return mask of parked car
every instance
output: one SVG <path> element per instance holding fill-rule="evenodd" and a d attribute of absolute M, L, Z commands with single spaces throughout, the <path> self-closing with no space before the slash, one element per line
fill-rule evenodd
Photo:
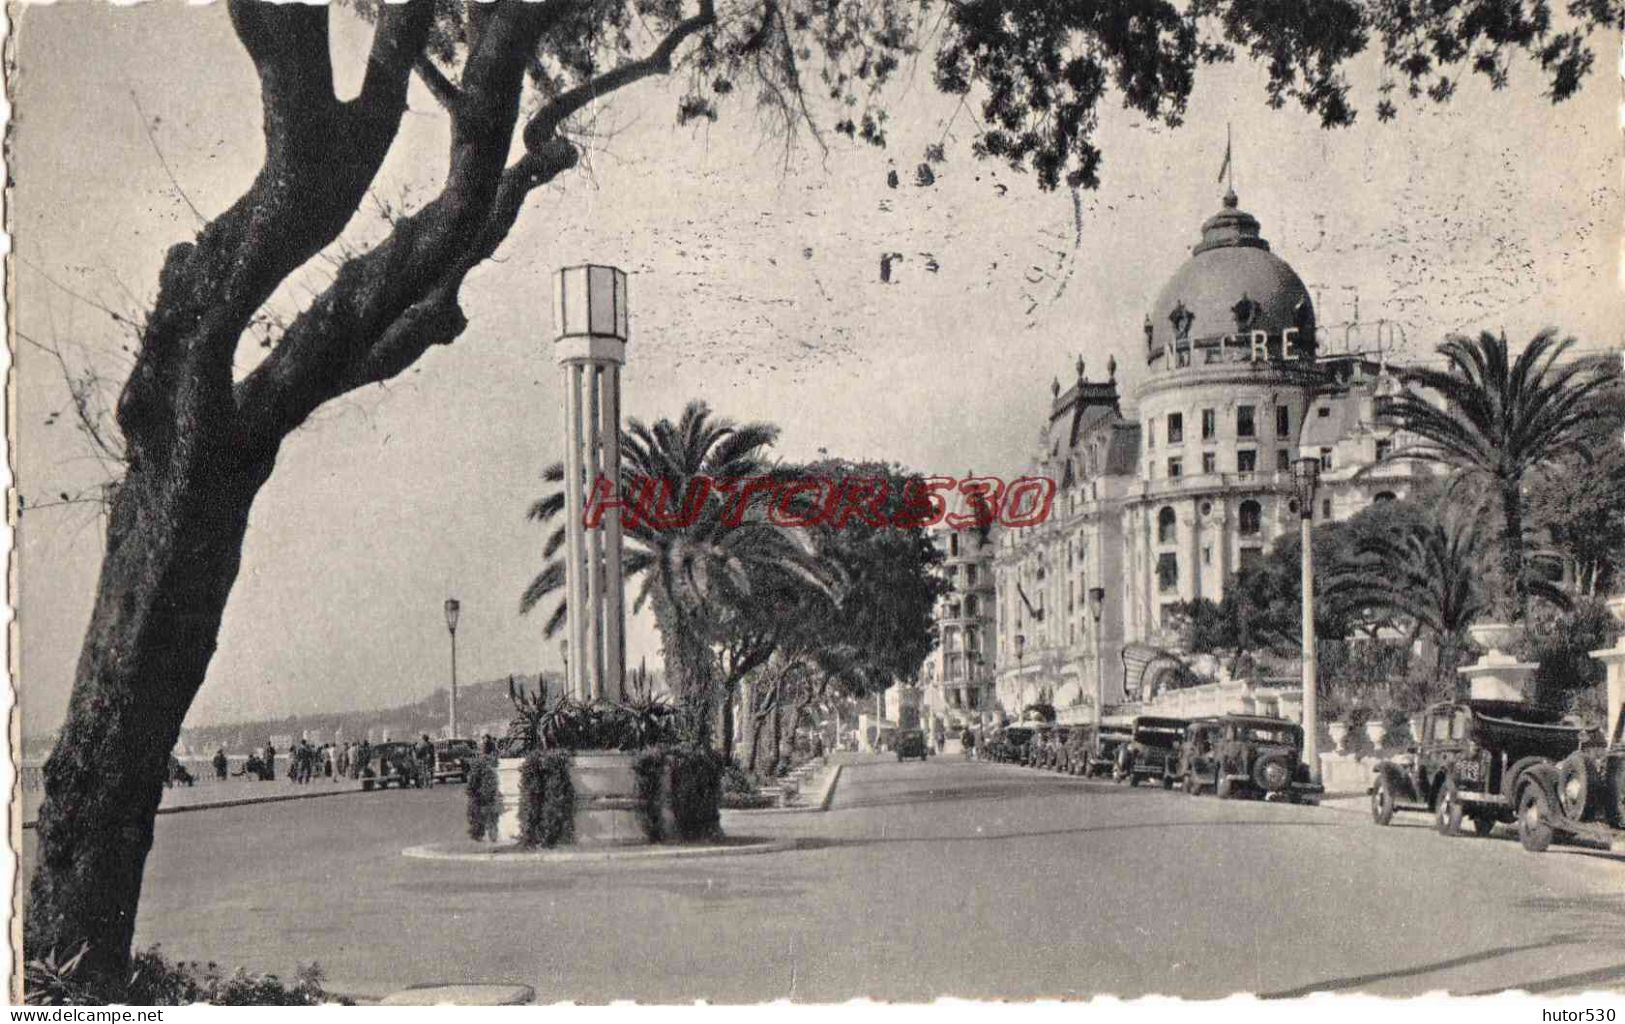
<path fill-rule="evenodd" d="M 1372 817 L 1379 826 L 1388 824 L 1397 810 L 1413 809 L 1433 812 L 1440 833 L 1458 835 L 1465 818 L 1479 835 L 1487 835 L 1497 824 L 1517 821 L 1522 777 L 1530 768 L 1541 765 L 1554 766 L 1580 750 L 1585 732 L 1580 726 L 1563 722 L 1561 712 L 1518 701 L 1462 700 L 1434 704 L 1424 713 L 1423 738 L 1416 747 L 1377 766 L 1370 791 Z"/>
<path fill-rule="evenodd" d="M 929 757 L 929 747 L 923 730 L 913 730 L 901 730 L 896 734 L 895 749 L 898 761 L 901 762 L 908 758 L 917 758 L 923 762 Z"/>
<path fill-rule="evenodd" d="M 1609 744 L 1582 747 L 1555 764 L 1544 762 L 1527 768 L 1514 784 L 1513 795 L 1520 842 L 1530 852 L 1544 852 L 1553 841 L 1579 840 L 1603 843 L 1616 847 L 1625 839 L 1625 715 L 1618 716 Z"/>
<path fill-rule="evenodd" d="M 1143 780 L 1160 781 L 1165 788 L 1171 788 L 1180 777 L 1180 758 L 1186 730 L 1190 722 L 1181 718 L 1141 715 L 1133 720 L 1128 741 L 1117 745 L 1115 775 L 1120 781 L 1125 780 L 1132 786 Z"/>
<path fill-rule="evenodd" d="M 466 782 L 469 771 L 469 764 L 479 756 L 479 747 L 474 741 L 465 739 L 444 739 L 434 741 L 433 745 L 435 754 L 434 777 L 437 782 Z"/>
<path fill-rule="evenodd" d="M 1118 750 L 1132 739 L 1132 731 L 1127 727 L 1108 723 L 1103 727 L 1088 725 L 1074 728 L 1069 739 L 1070 757 L 1070 769 L 1072 773 L 1086 776 L 1109 775 L 1114 771 Z"/>
<path fill-rule="evenodd" d="M 1251 715 L 1228 715 L 1189 722 L 1177 771 L 1187 792 L 1197 794 L 1210 787 L 1221 800 L 1235 796 L 1280 797 L 1293 802 L 1316 802 L 1323 789 L 1312 782 L 1308 765 L 1302 761 L 1303 731 L 1299 724 L 1280 718 Z"/>
<path fill-rule="evenodd" d="M 1011 725 L 1003 730 L 1000 738 L 1002 742 L 1001 759 L 1010 763 L 1027 764 L 1031 756 L 1032 746 L 1037 730 L 1033 725 Z"/>
<path fill-rule="evenodd" d="M 419 768 L 413 755 L 413 744 L 402 741 L 392 741 L 378 744 L 373 747 L 371 761 L 361 769 L 362 785 L 363 790 L 382 789 L 392 785 L 403 788 L 417 785 Z"/>

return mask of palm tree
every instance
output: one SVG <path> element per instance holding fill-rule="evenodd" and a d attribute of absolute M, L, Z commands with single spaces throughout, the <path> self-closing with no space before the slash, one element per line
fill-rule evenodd
<path fill-rule="evenodd" d="M 1437 680 L 1453 679 L 1469 627 L 1484 610 L 1486 602 L 1479 583 L 1481 563 L 1481 535 L 1470 520 L 1444 522 L 1432 516 L 1402 526 L 1396 533 L 1369 533 L 1358 540 L 1354 552 L 1334 564 L 1323 586 L 1326 602 L 1350 613 L 1409 622 L 1413 640 L 1418 633 L 1430 634 L 1437 652 L 1435 675 Z"/>
<path fill-rule="evenodd" d="M 1572 337 L 1559 341 L 1551 329 L 1539 333 L 1513 361 L 1505 338 L 1484 331 L 1475 339 L 1454 335 L 1437 349 L 1448 361 L 1446 370 L 1418 369 L 1410 374 L 1423 392 L 1406 391 L 1384 402 L 1384 411 L 1415 439 L 1391 456 L 1445 465 L 1459 477 L 1475 478 L 1489 487 L 1499 501 L 1502 520 L 1499 541 L 1504 590 L 1498 610 L 1514 620 L 1524 617 L 1531 588 L 1524 571 L 1524 483 L 1531 475 L 1566 455 L 1591 456 L 1588 435 L 1602 410 L 1599 400 L 1608 380 L 1597 368 L 1582 362 L 1557 363 L 1575 342 Z"/>
<path fill-rule="evenodd" d="M 713 481 L 739 481 L 775 474 L 766 454 L 778 435 L 775 426 L 759 423 L 739 424 L 714 416 L 703 401 L 690 402 L 676 423 L 663 418 L 649 426 L 633 418 L 622 435 L 621 493 L 636 496 L 646 487 L 661 488 L 681 507 L 697 501 L 698 515 L 677 517 L 687 524 L 660 528 L 641 515 L 623 521 L 628 548 L 622 560 L 626 579 L 642 578 L 632 609 L 650 605 L 660 631 L 668 685 L 685 704 L 698 709 L 711 698 L 716 665 L 711 646 L 721 624 L 750 603 L 752 589 L 773 573 L 820 585 L 824 582 L 810 544 L 800 531 L 771 524 L 761 508 L 749 506 L 736 526 L 723 521 L 727 495 L 708 485 Z M 565 568 L 558 555 L 566 536 L 562 521 L 549 534 L 542 553 L 547 563 L 522 594 L 520 608 L 525 614 L 565 587 Z M 528 518 L 544 522 L 555 520 L 564 509 L 564 493 L 556 489 L 532 504 Z M 546 636 L 554 636 L 565 622 L 568 606 L 562 594 L 546 623 Z M 556 485 L 564 480 L 564 468 L 556 463 L 545 471 L 543 479 Z"/>

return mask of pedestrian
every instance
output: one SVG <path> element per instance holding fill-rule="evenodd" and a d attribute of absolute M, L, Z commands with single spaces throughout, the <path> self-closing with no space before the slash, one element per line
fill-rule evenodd
<path fill-rule="evenodd" d="M 936 753 L 940 756 L 945 746 L 945 728 L 940 718 L 934 722 L 933 731 L 933 737 Z"/>
<path fill-rule="evenodd" d="M 336 763 L 337 755 L 335 746 L 330 743 L 324 745 L 323 769 L 325 777 L 331 780 L 337 776 L 336 767 Z"/>
<path fill-rule="evenodd" d="M 212 760 L 212 763 L 217 779 L 222 780 L 227 779 L 229 763 L 222 747 L 218 749 Z"/>
<path fill-rule="evenodd" d="M 482 737 L 480 750 L 482 755 L 487 757 L 494 756 L 496 752 L 496 744 L 494 739 L 488 731 Z"/>
<path fill-rule="evenodd" d="M 815 760 L 822 760 L 825 756 L 825 748 L 823 739 L 821 733 L 814 735 L 812 746 L 812 755 Z"/>
<path fill-rule="evenodd" d="M 356 758 L 353 765 L 354 776 L 359 779 L 369 767 L 372 759 L 372 751 L 370 741 L 364 739 L 359 746 Z"/>
<path fill-rule="evenodd" d="M 434 782 L 434 750 L 433 745 L 426 734 L 422 734 L 419 742 L 415 745 L 414 750 L 419 775 L 418 785 L 423 788 L 431 788 Z"/>
<path fill-rule="evenodd" d="M 970 760 L 975 758 L 976 738 L 975 734 L 968 726 L 964 731 L 962 737 L 962 748 L 965 759 Z"/>
<path fill-rule="evenodd" d="M 262 781 L 272 781 L 275 777 L 275 762 L 277 751 L 273 744 L 268 740 L 265 746 L 265 752 L 262 767 Z"/>
<path fill-rule="evenodd" d="M 351 744 L 346 744 L 337 750 L 335 766 L 335 781 L 349 776 L 349 770 L 351 759 Z"/>

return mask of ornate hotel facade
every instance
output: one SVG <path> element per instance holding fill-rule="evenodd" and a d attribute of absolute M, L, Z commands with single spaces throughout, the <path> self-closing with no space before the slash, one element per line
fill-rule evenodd
<path fill-rule="evenodd" d="M 1033 702 L 1054 704 L 1062 721 L 1093 721 L 1097 681 L 1103 684 L 1106 708 L 1141 699 L 1156 680 L 1130 670 L 1124 651 L 1173 645 L 1166 629 L 1173 606 L 1197 598 L 1221 599 L 1231 578 L 1300 522 L 1292 485 L 1292 462 L 1305 454 L 1320 458 L 1322 473 L 1313 520 L 1344 519 L 1375 501 L 1404 496 L 1422 470 L 1382 459 L 1394 446 L 1393 431 L 1376 417 L 1377 400 L 1400 383 L 1379 361 L 1321 354 L 1312 299 L 1297 273 L 1270 249 L 1254 216 L 1240 210 L 1233 191 L 1205 225 L 1190 257 L 1156 296 L 1137 344 L 1150 373 L 1124 403 L 1113 358 L 1105 380 L 1088 380 L 1080 357 L 1071 386 L 1052 383 L 1049 411 L 1029 473 L 1058 483 L 1051 516 L 1035 526 L 995 530 L 972 550 L 960 532 L 960 552 L 948 561 L 957 588 L 943 603 L 939 627 L 943 642 L 927 677 L 927 707 L 960 721 L 972 692 L 983 708 L 990 696 L 964 686 L 967 655 L 979 654 L 999 712 L 1013 718 Z M 1089 593 L 1102 588 L 1096 620 Z"/>

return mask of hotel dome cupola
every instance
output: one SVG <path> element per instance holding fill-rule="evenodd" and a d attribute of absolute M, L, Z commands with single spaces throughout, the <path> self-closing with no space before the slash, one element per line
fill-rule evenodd
<path fill-rule="evenodd" d="M 1250 358 L 1256 345 L 1266 346 L 1269 360 L 1313 359 L 1315 316 L 1309 292 L 1293 268 L 1272 252 L 1256 217 L 1240 209 L 1235 191 L 1227 189 L 1221 210 L 1203 224 L 1200 241 L 1192 248 L 1190 257 L 1174 274 L 1161 291 L 1144 326 L 1149 364 L 1160 370 Z"/>

